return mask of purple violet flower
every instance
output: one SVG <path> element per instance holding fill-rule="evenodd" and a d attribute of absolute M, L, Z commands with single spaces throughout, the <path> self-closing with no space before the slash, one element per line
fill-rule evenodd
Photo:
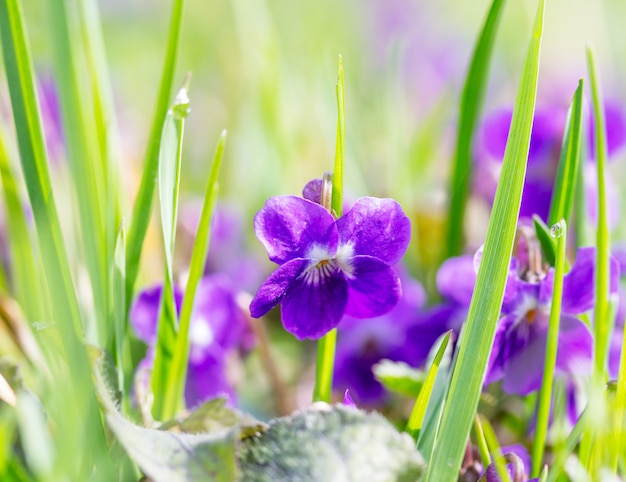
<path fill-rule="evenodd" d="M 425 359 L 434 341 L 430 334 L 420 333 L 413 337 L 408 336 L 407 330 L 417 322 L 419 317 L 419 310 L 424 304 L 426 296 L 422 286 L 400 270 L 400 277 L 403 289 L 402 296 L 395 307 L 384 315 L 364 320 L 346 316 L 342 320 L 338 328 L 336 356 L 333 383 L 335 390 L 351 389 L 360 403 L 367 405 L 376 405 L 382 402 L 386 395 L 385 389 L 374 376 L 372 366 L 384 359 L 403 362 L 416 367 L 416 362 Z"/>
<path fill-rule="evenodd" d="M 189 328 L 190 347 L 187 376 L 185 387 L 185 399 L 188 406 L 194 406 L 203 401 L 219 395 L 226 395 L 232 404 L 235 399 L 234 388 L 228 376 L 228 363 L 230 356 L 238 352 L 246 353 L 254 346 L 254 338 L 244 312 L 239 306 L 236 299 L 236 293 L 228 279 L 222 275 L 211 275 L 203 278 L 198 286 Z M 129 320 L 137 336 L 149 346 L 146 357 L 138 367 L 136 376 L 148 384 L 149 376 L 145 376 L 152 366 L 154 358 L 154 346 L 156 342 L 159 308 L 162 292 L 162 284 L 141 291 L 131 307 Z M 174 292 L 177 311 L 179 312 L 182 304 L 183 293 L 178 287 Z"/>
<path fill-rule="evenodd" d="M 267 251 L 269 258 L 279 266 L 260 287 L 250 305 L 252 317 L 261 317 L 280 303 L 284 328 L 299 339 L 321 337 L 338 325 L 344 314 L 358 318 L 368 318 L 382 315 L 393 308 L 402 294 L 399 278 L 391 266 L 400 260 L 407 248 L 410 237 L 410 221 L 395 200 L 366 197 L 358 199 L 350 210 L 337 220 L 322 206 L 306 199 L 294 196 L 277 196 L 269 199 L 255 217 L 255 233 Z"/>
<path fill-rule="evenodd" d="M 547 220 L 558 164 L 566 111 L 556 107 L 536 109 L 532 128 L 526 176 L 523 189 L 519 218 L 530 217 L 534 214 L 539 215 L 543 220 Z M 512 114 L 511 109 L 503 109 L 488 116 L 483 122 L 475 148 L 476 172 L 474 179 L 474 192 L 492 204 L 493 201 L 506 145 Z M 626 117 L 622 109 L 613 103 L 605 103 L 608 152 L 610 156 L 618 152 L 626 143 Z M 586 173 L 584 177 L 589 216 L 593 221 L 596 217 L 596 209 L 595 201 L 597 190 L 595 183 L 595 175 L 586 175 L 589 169 L 596 169 L 589 161 L 585 166 Z M 609 200 L 608 205 L 610 209 L 609 216 L 612 226 L 617 225 L 619 197 L 609 182 L 607 186 Z M 589 149 L 588 158 L 593 159 L 593 122 L 591 116 L 587 116 L 587 145 Z"/>
<path fill-rule="evenodd" d="M 512 273 L 508 279 L 502 310 L 503 317 L 498 321 L 493 348 L 485 381 L 486 385 L 501 379 L 504 392 L 525 395 L 540 388 L 542 376 L 554 277 L 554 269 L 550 269 L 543 279 L 532 281 L 522 280 L 515 270 L 518 263 L 514 262 Z M 593 343 L 591 333 L 587 325 L 577 316 L 593 308 L 594 294 L 595 248 L 587 247 L 578 249 L 576 261 L 570 272 L 564 276 L 560 326 L 556 367 L 556 373 L 583 373 L 590 369 Z M 617 292 L 619 268 L 615 260 L 611 258 L 610 281 L 611 294 Z"/>

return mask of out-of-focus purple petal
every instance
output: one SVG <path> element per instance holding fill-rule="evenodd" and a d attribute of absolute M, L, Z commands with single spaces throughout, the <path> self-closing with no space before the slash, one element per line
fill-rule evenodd
<path fill-rule="evenodd" d="M 416 317 L 417 319 L 407 330 L 406 337 L 406 341 L 402 347 L 402 352 L 401 359 L 413 367 L 417 367 L 421 366 L 425 363 L 430 352 L 435 343 L 440 336 L 450 329 L 459 330 L 467 314 L 467 307 L 461 307 L 455 304 L 446 303 L 432 307 L 422 312 Z"/>
<path fill-rule="evenodd" d="M 604 107 L 605 124 L 607 148 L 607 154 L 611 157 L 622 149 L 626 143 L 626 117 L 623 109 L 619 103 L 615 102 L 605 102 Z M 595 142 L 595 124 L 593 115 L 588 115 L 588 141 L 587 141 L 590 159 L 596 159 Z"/>
<path fill-rule="evenodd" d="M 201 360 L 197 362 L 190 362 L 188 368 L 185 387 L 185 398 L 186 404 L 190 407 L 194 407 L 207 400 L 219 396 L 225 396 L 228 400 L 229 404 L 232 405 L 236 403 L 236 399 L 234 389 L 227 378 L 226 359 L 219 346 L 216 345 L 213 350 L 209 353 Z"/>
<path fill-rule="evenodd" d="M 254 346 L 254 336 L 245 315 L 237 302 L 237 293 L 228 277 L 220 274 L 216 274 L 202 278 L 196 293 L 190 328 L 190 359 L 197 360 L 204 358 L 208 352 L 213 350 L 215 342 L 226 350 L 240 348 L 244 351 L 248 351 Z"/>
<path fill-rule="evenodd" d="M 317 246 L 321 246 L 329 252 L 334 253 L 337 246 L 337 232 L 333 216 L 320 205 L 296 196 L 277 196 L 267 200 L 264 206 L 257 214 L 254 219 L 255 233 L 267 251 L 270 260 L 278 264 L 282 264 L 292 259 L 306 257 L 310 250 Z"/>
<path fill-rule="evenodd" d="M 265 281 L 258 290 L 253 299 L 250 305 L 250 310 L 251 316 L 257 318 L 265 314 L 280 303 L 285 296 L 286 292 L 294 281 L 300 276 L 310 263 L 308 259 L 293 259 L 277 268 Z"/>
<path fill-rule="evenodd" d="M 508 331 L 515 322 L 516 317 L 513 315 L 507 315 L 497 322 L 495 334 L 491 352 L 486 371 L 484 383 L 486 385 L 497 381 L 501 379 L 503 375 L 503 362 L 505 361 L 502 355 L 503 349 L 503 345 L 506 340 L 505 336 Z"/>
<path fill-rule="evenodd" d="M 466 255 L 448 259 L 442 264 L 437 273 L 436 282 L 439 292 L 444 296 L 462 305 L 469 306 L 473 292 L 476 280 L 476 272 L 474 268 L 474 257 L 470 255 Z"/>
<path fill-rule="evenodd" d="M 358 199 L 349 211 L 337 221 L 337 228 L 339 232 L 339 243 L 352 245 L 355 255 L 367 255 L 379 258 L 389 264 L 394 264 L 399 261 L 407 249 L 411 234 L 411 225 L 409 220 L 398 203 L 391 199 L 382 199 L 370 197 L 363 197 Z"/>
<path fill-rule="evenodd" d="M 624 334 L 624 330 L 623 326 L 616 326 L 610 340 L 609 352 L 608 369 L 610 378 L 617 378 L 619 371 L 623 340 Z"/>
<path fill-rule="evenodd" d="M 563 373 L 575 373 L 581 375 L 585 375 L 590 373 L 592 357 L 593 343 L 592 335 L 589 329 L 582 321 L 577 318 L 572 316 L 562 315 L 560 320 L 558 347 L 556 366 L 557 371 Z"/>
<path fill-rule="evenodd" d="M 154 343 L 156 339 L 157 328 L 162 290 L 162 283 L 142 290 L 133 302 L 129 312 L 129 321 L 138 338 L 148 344 Z M 176 307 L 178 312 L 180 312 L 183 294 L 178 288 L 175 288 L 174 293 Z"/>
<path fill-rule="evenodd" d="M 484 150 L 487 155 L 497 161 L 501 162 L 504 155 L 513 112 L 509 109 L 504 109 L 490 114 L 484 121 L 480 130 L 480 145 Z M 486 159 L 482 156 L 477 156 L 477 160 L 480 162 Z"/>
<path fill-rule="evenodd" d="M 595 295 L 594 281 L 595 265 L 595 247 L 585 247 L 579 249 L 577 253 L 576 260 L 570 272 L 564 276 L 563 283 L 562 311 L 565 313 L 578 314 L 587 311 L 593 307 Z M 619 266 L 616 260 L 610 257 L 610 292 L 613 294 L 617 293 L 619 281 Z"/>
<path fill-rule="evenodd" d="M 597 170 L 594 163 L 585 163 L 583 170 L 584 174 L 583 178 L 585 194 L 585 202 L 587 214 L 592 225 L 597 224 L 597 200 L 598 196 L 597 181 Z M 619 224 L 620 218 L 620 195 L 618 190 L 611 178 L 605 172 L 605 182 L 607 214 L 609 228 L 613 229 Z"/>
<path fill-rule="evenodd" d="M 542 220 L 547 221 L 549 213 L 550 203 L 552 198 L 553 188 L 551 176 L 546 178 L 534 180 L 528 179 L 524 182 L 522 196 L 519 214 L 520 218 L 525 217 L 530 218 L 535 214 L 539 216 Z"/>
<path fill-rule="evenodd" d="M 313 179 L 307 183 L 303 189 L 302 194 L 303 198 L 304 198 L 318 204 L 321 204 L 322 197 L 323 183 L 323 179 Z"/>
<path fill-rule="evenodd" d="M 395 271 L 388 265 L 376 257 L 370 256 L 354 256 L 351 261 L 352 271 L 348 277 L 349 295 L 345 313 L 356 318 L 369 318 L 381 315 L 391 310 L 397 303 L 401 295 L 401 288 L 400 281 Z"/>
<path fill-rule="evenodd" d="M 521 330 L 511 329 L 506 341 L 503 369 L 503 382 L 502 387 L 504 392 L 525 395 L 540 388 L 545 359 L 546 339 L 546 329 L 529 329 L 528 323 L 523 323 L 523 330 L 529 330 L 525 333 L 518 333 Z"/>
<path fill-rule="evenodd" d="M 315 282 L 309 280 L 307 276 L 301 276 L 293 281 L 282 299 L 281 310 L 282 319 L 285 329 L 301 340 L 306 338 L 313 339 L 320 338 L 338 325 L 345 311 L 348 298 L 348 284 L 342 272 L 338 270 L 328 276 L 322 276 Z"/>

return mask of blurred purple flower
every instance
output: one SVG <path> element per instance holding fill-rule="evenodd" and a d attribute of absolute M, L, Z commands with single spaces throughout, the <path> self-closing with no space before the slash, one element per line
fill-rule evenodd
<path fill-rule="evenodd" d="M 533 121 L 525 182 L 523 188 L 519 217 L 531 217 L 534 213 L 547 220 L 559 158 L 566 111 L 553 107 L 551 108 L 537 108 Z M 492 204 L 501 169 L 512 116 L 512 109 L 503 109 L 490 115 L 483 121 L 475 147 L 476 172 L 474 178 L 474 192 Z M 626 118 L 622 110 L 615 104 L 606 103 L 605 107 L 608 151 L 610 156 L 618 152 L 626 143 Z M 584 177 L 589 215 L 592 220 L 596 220 L 596 175 L 589 169 L 595 169 L 591 163 L 586 163 Z M 609 217 L 612 226 L 617 223 L 619 198 L 614 187 L 609 182 L 607 187 L 610 207 Z M 587 116 L 587 146 L 593 145 L 591 134 L 593 130 L 593 123 L 590 116 Z M 588 158 L 592 159 L 594 152 L 590 149 Z"/>
<path fill-rule="evenodd" d="M 245 242 L 243 213 L 235 206 L 219 203 L 215 210 L 211 226 L 210 240 L 205 269 L 205 274 L 218 273 L 225 273 L 237 288 L 251 293 L 261 282 L 266 274 L 266 270 L 260 260 L 246 249 Z M 188 244 L 187 252 L 191 250 L 198 226 L 202 206 L 200 202 L 189 202 L 182 207 L 179 217 L 179 222 L 182 229 L 181 242 Z"/>
<path fill-rule="evenodd" d="M 367 318 L 381 315 L 392 309 L 400 298 L 401 290 L 399 278 L 391 266 L 399 260 L 407 249 L 410 236 L 410 222 L 396 201 L 367 197 L 360 198 L 348 212 L 337 220 L 319 204 L 296 196 L 278 196 L 269 199 L 255 217 L 255 233 L 267 251 L 269 258 L 279 266 L 260 287 L 250 305 L 252 317 L 260 317 L 279 304 L 284 328 L 299 339 L 321 337 L 338 325 L 344 314 L 359 318 Z"/>
<path fill-rule="evenodd" d="M 47 74 L 39 77 L 37 85 L 39 101 L 46 146 L 49 159 L 52 163 L 57 162 L 64 157 L 65 142 L 58 93 L 54 79 L 51 75 Z"/>
<path fill-rule="evenodd" d="M 383 401 L 386 393 L 382 385 L 376 380 L 372 371 L 372 366 L 384 359 L 405 362 L 413 366 L 416 359 L 425 359 L 434 341 L 422 334 L 412 338 L 407 335 L 407 329 L 415 323 L 419 316 L 419 310 L 425 302 L 425 292 L 419 283 L 402 273 L 400 277 L 403 290 L 402 296 L 395 307 L 384 315 L 368 319 L 357 319 L 346 315 L 339 324 L 333 384 L 335 389 L 341 390 L 348 389 L 355 393 L 358 401 L 366 405 L 376 405 Z"/>
<path fill-rule="evenodd" d="M 235 399 L 234 389 L 228 377 L 228 359 L 233 353 L 250 351 L 254 344 L 254 338 L 244 313 L 237 303 L 236 292 L 227 278 L 221 274 L 203 277 L 197 289 L 189 330 L 190 347 L 187 376 L 185 387 L 185 399 L 188 406 L 194 406 L 203 401 L 218 395 L 226 395 L 232 403 Z M 129 320 L 137 336 L 149 346 L 146 358 L 140 364 L 137 371 L 138 376 L 145 376 L 145 371 L 151 369 L 154 358 L 154 347 L 157 335 L 157 326 L 163 285 L 157 285 L 140 292 L 130 309 Z M 177 311 L 179 312 L 182 304 L 183 292 L 176 287 L 174 292 Z"/>
<path fill-rule="evenodd" d="M 534 482 L 539 480 L 539 478 L 528 479 L 528 475 L 530 472 L 530 458 L 526 449 L 522 444 L 515 444 L 508 446 L 503 446 L 500 450 L 503 455 L 503 463 L 506 465 L 511 482 Z M 494 463 L 490 463 L 481 479 L 487 482 L 503 482 Z"/>
<path fill-rule="evenodd" d="M 508 280 L 502 310 L 503 317 L 498 321 L 495 337 L 485 383 L 490 383 L 503 379 L 502 387 L 505 392 L 525 395 L 539 388 L 541 384 L 555 270 L 551 268 L 543 279 L 531 282 L 521 279 L 515 269 L 517 263 L 512 263 L 513 270 Z M 593 345 L 591 332 L 585 323 L 576 316 L 593 308 L 594 294 L 595 248 L 579 248 L 575 264 L 564 278 L 556 369 L 556 373 L 581 373 L 589 371 Z M 610 285 L 612 294 L 617 292 L 619 268 L 615 260 L 611 258 Z"/>

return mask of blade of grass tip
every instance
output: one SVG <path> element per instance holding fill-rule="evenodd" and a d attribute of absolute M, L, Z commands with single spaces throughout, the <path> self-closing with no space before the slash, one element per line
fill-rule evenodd
<path fill-rule="evenodd" d="M 416 400 L 405 430 L 408 433 L 413 437 L 417 443 L 424 419 L 424 418 L 434 384 L 438 369 L 448 344 L 452 332 L 448 331 L 443 338 L 432 363 L 428 370 L 426 377 Z"/>
<path fill-rule="evenodd" d="M 78 411 L 72 415 L 74 420 L 80 420 L 81 428 L 74 434 L 80 441 L 84 460 L 95 459 L 104 468 L 109 467 L 108 455 L 101 418 L 98 410 L 86 351 L 77 334 L 82 327 L 81 316 L 72 280 L 51 185 L 42 127 L 37 105 L 37 97 L 34 79 L 34 71 L 20 3 L 16 0 L 0 0 L 0 38 L 16 130 L 22 168 L 35 222 L 42 262 L 55 322 L 60 332 L 68 368 L 72 391 L 66 395 L 72 399 L 67 404 Z M 68 463 L 71 457 L 75 462 L 77 448 L 67 436 L 60 459 Z"/>
<path fill-rule="evenodd" d="M 338 57 L 338 79 L 336 85 L 336 95 L 338 111 L 336 149 L 334 163 L 334 171 L 332 177 L 332 189 L 330 210 L 338 219 L 342 214 L 343 171 L 345 152 L 345 114 L 344 91 L 344 77 L 342 57 Z M 337 334 L 335 328 L 318 340 L 316 371 L 316 377 L 313 395 L 313 401 L 319 401 L 330 402 L 332 389 L 334 362 Z"/>
<path fill-rule="evenodd" d="M 4 130 L 0 128 L 0 173 L 6 210 L 7 227 L 10 234 L 8 240 L 10 248 L 11 270 L 11 277 L 13 281 L 13 294 L 24 310 L 29 320 L 42 320 L 44 311 L 42 301 L 43 292 L 40 282 L 41 276 L 36 260 L 35 253 L 37 249 L 34 241 L 31 236 L 23 205 L 18 190 L 18 186 L 12 171 L 5 142 Z"/>
<path fill-rule="evenodd" d="M 113 307 L 115 344 L 114 356 L 116 363 L 118 379 L 118 388 L 123 395 L 124 393 L 124 371 L 123 356 L 125 336 L 127 325 L 127 319 L 125 311 L 125 276 L 126 262 L 125 258 L 126 248 L 126 234 L 123 222 L 122 221 L 116 241 L 114 256 L 114 263 L 113 286 L 111 290 L 112 298 L 110 302 Z"/>
<path fill-rule="evenodd" d="M 487 442 L 485 436 L 479 415 L 477 413 L 474 419 L 473 428 L 474 430 L 475 438 L 482 464 L 486 468 L 491 462 L 491 456 Z"/>
<path fill-rule="evenodd" d="M 560 479 L 560 477 L 567 461 L 572 454 L 583 434 L 588 421 L 588 412 L 586 408 L 581 414 L 568 436 L 564 444 L 564 449 L 557 454 L 550 468 L 549 473 L 547 478 L 547 482 L 555 482 Z"/>
<path fill-rule="evenodd" d="M 581 149 L 582 127 L 583 80 L 580 79 L 568 111 L 557 172 L 548 219 L 548 225 L 553 226 L 563 219 L 568 223 L 573 208 Z"/>
<path fill-rule="evenodd" d="M 184 85 L 179 91 L 165 119 L 159 156 L 158 178 L 161 220 L 165 254 L 165 277 L 161 300 L 160 318 L 158 323 L 154 365 L 152 373 L 152 388 L 154 395 L 153 415 L 158 419 L 165 420 L 174 416 L 177 407 L 168 403 L 169 399 L 168 373 L 172 362 L 178 329 L 178 319 L 174 295 L 173 262 L 178 204 L 184 125 L 184 120 L 189 110 L 189 102 L 187 91 L 190 78 L 188 74 Z"/>
<path fill-rule="evenodd" d="M 554 375 L 556 364 L 563 286 L 563 279 L 565 267 L 565 256 L 567 235 L 566 230 L 566 221 L 562 218 L 559 223 L 553 226 L 552 232 L 557 241 L 557 247 L 552 300 L 546 343 L 546 349 L 542 384 L 540 389 L 535 434 L 532 452 L 532 477 L 539 477 L 541 471 L 549 421 Z"/>
<path fill-rule="evenodd" d="M 533 217 L 533 222 L 537 238 L 541 246 L 545 261 L 547 261 L 550 266 L 554 266 L 556 261 L 556 239 L 551 234 L 550 228 L 547 226 L 539 216 L 535 214 Z"/>
<path fill-rule="evenodd" d="M 610 336 L 609 329 L 610 321 L 608 316 L 609 310 L 609 255 L 610 243 L 607 212 L 605 170 L 607 155 L 606 131 L 600 86 L 592 48 L 588 46 L 586 51 L 595 125 L 595 146 L 597 174 L 598 201 L 597 208 L 596 251 L 595 284 L 594 332 L 594 378 L 598 384 L 603 383 L 606 377 L 607 353 Z"/>
<path fill-rule="evenodd" d="M 495 431 L 487 419 L 479 415 L 478 415 L 486 443 L 494 465 L 498 474 L 499 478 L 502 482 L 511 482 L 511 480 L 507 465 L 502 453 Z"/>
<path fill-rule="evenodd" d="M 199 223 L 193 247 L 189 269 L 189 274 L 181 309 L 178 332 L 174 349 L 172 361 L 168 373 L 166 400 L 165 407 L 172 407 L 174 411 L 184 405 L 184 392 L 189 352 L 189 329 L 196 291 L 204 272 L 210 241 L 210 227 L 219 192 L 218 177 L 222 161 L 227 132 L 223 130 L 214 153 L 206 189 Z"/>
<path fill-rule="evenodd" d="M 454 480 L 458 474 L 464 450 L 478 403 L 502 302 L 516 229 L 526 168 L 537 88 L 539 59 L 543 24 L 544 1 L 540 0 L 527 57 L 514 109 L 510 133 L 505 152 L 501 174 L 488 227 L 482 260 L 479 269 L 466 323 L 461 334 L 457 356 L 445 405 L 437 442 L 427 475 L 427 482 Z"/>
<path fill-rule="evenodd" d="M 479 38 L 475 46 L 462 94 L 454 160 L 452 171 L 450 189 L 450 205 L 448 218 L 447 245 L 444 259 L 460 254 L 463 248 L 464 239 L 463 232 L 465 210 L 472 174 L 471 146 L 473 133 L 483 102 L 485 93 L 488 83 L 488 76 L 496 34 L 504 4 L 504 0 L 493 0 Z"/>
<path fill-rule="evenodd" d="M 78 204 L 80 235 L 84 251 L 84 255 L 90 280 L 95 309 L 97 341 L 100 346 L 106 346 L 108 329 L 107 316 L 108 287 L 109 283 L 108 272 L 106 239 L 104 235 L 103 213 L 105 209 L 104 194 L 104 187 L 100 181 L 104 178 L 99 157 L 100 151 L 97 141 L 90 102 L 91 95 L 88 88 L 79 73 L 83 66 L 82 43 L 76 32 L 76 24 L 72 21 L 74 12 L 70 10 L 70 2 L 60 2 L 49 9 L 53 36 L 55 73 L 61 107 L 66 142 L 71 173 Z"/>
<path fill-rule="evenodd" d="M 144 168 L 140 185 L 134 205 L 131 224 L 128 234 L 126 280 L 126 293 L 127 313 L 133 296 L 134 286 L 138 272 L 142 249 L 149 222 L 155 185 L 158 169 L 158 162 L 161 143 L 162 128 L 169 106 L 181 34 L 184 0 L 173 0 L 167 48 L 156 106 L 144 161 Z"/>

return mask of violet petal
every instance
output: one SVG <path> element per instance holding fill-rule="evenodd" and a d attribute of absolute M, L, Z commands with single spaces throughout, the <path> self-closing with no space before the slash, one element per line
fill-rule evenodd
<path fill-rule="evenodd" d="M 307 259 L 298 258 L 287 262 L 276 269 L 264 282 L 258 290 L 253 299 L 250 305 L 250 312 L 251 316 L 257 318 L 265 314 L 280 303 L 283 299 L 287 290 L 294 281 L 306 268 L 311 262 Z"/>
<path fill-rule="evenodd" d="M 316 246 L 321 246 L 329 252 L 334 253 L 337 246 L 337 233 L 333 217 L 320 205 L 296 196 L 276 196 L 267 200 L 264 206 L 256 215 L 254 221 L 255 233 L 267 251 L 270 260 L 278 264 L 282 264 L 292 259 L 305 257 Z"/>
<path fill-rule="evenodd" d="M 351 259 L 352 271 L 348 278 L 349 294 L 346 314 L 357 318 L 368 318 L 381 315 L 391 310 L 397 303 L 401 294 L 400 280 L 395 271 L 389 266 L 378 258 L 371 256 L 356 256 Z"/>
<path fill-rule="evenodd" d="M 345 310 L 348 298 L 348 285 L 343 273 L 338 269 L 331 274 L 322 276 L 315 280 L 309 279 L 308 273 L 304 274 L 291 283 L 282 300 L 281 309 L 282 320 L 285 329 L 301 340 L 305 338 L 314 339 L 320 338 L 338 325 Z M 308 269 L 319 269 L 314 266 Z"/>
<path fill-rule="evenodd" d="M 399 261 L 407 249 L 411 234 L 411 225 L 409 220 L 398 203 L 391 199 L 382 199 L 371 197 L 363 197 L 358 199 L 349 211 L 337 221 L 337 228 L 339 232 L 339 240 L 340 244 L 352 245 L 354 254 L 374 256 L 379 258 L 389 264 L 394 264 Z"/>
<path fill-rule="evenodd" d="M 465 255 L 448 259 L 442 264 L 437 273 L 436 280 L 437 288 L 442 295 L 456 302 L 461 305 L 469 306 L 474 289 L 476 278 L 476 272 L 474 268 L 474 257 L 470 255 Z"/>
<path fill-rule="evenodd" d="M 557 358 L 556 363 L 556 367 L 559 372 L 582 374 L 590 374 L 593 346 L 593 340 L 592 335 L 588 327 L 579 319 L 573 316 L 563 315 L 560 321 Z"/>

